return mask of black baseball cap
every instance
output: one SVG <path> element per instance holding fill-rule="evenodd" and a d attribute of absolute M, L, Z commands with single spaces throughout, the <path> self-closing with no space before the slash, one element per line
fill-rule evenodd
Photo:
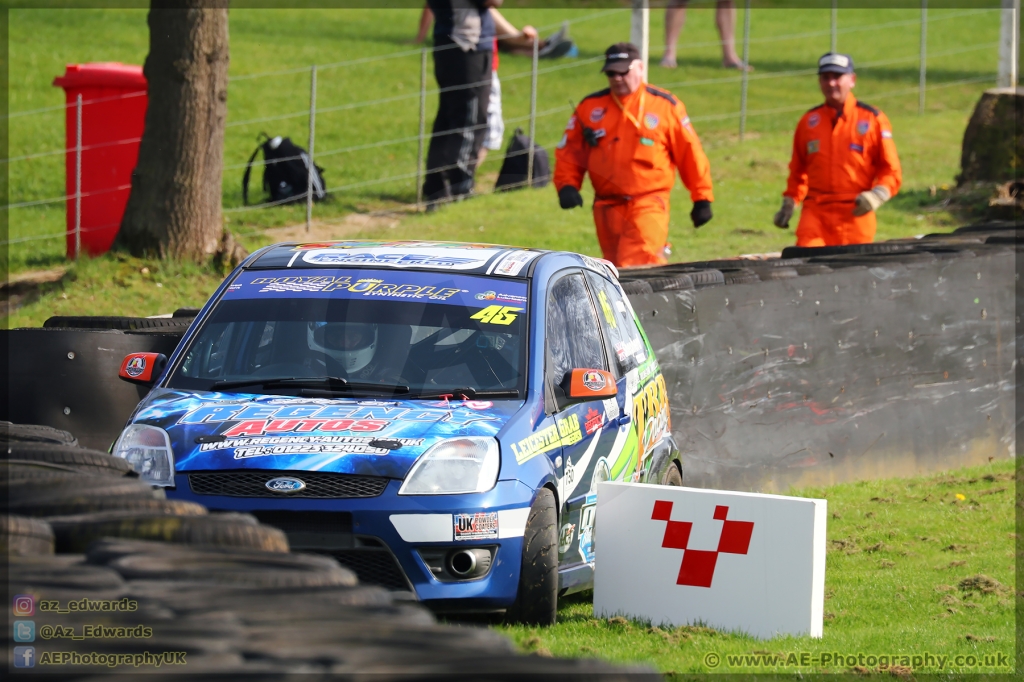
<path fill-rule="evenodd" d="M 605 61 L 602 67 L 602 72 L 607 72 L 622 74 L 626 73 L 633 61 L 641 58 L 639 50 L 633 43 L 624 42 L 611 45 L 605 52 Z"/>
<path fill-rule="evenodd" d="M 818 61 L 818 73 L 836 73 L 845 74 L 854 72 L 854 64 L 851 56 L 845 54 L 833 53 L 830 52 L 823 55 Z"/>

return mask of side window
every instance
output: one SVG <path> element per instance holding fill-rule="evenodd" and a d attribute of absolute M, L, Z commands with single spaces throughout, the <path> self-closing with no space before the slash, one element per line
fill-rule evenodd
<path fill-rule="evenodd" d="M 550 386 L 558 386 L 569 371 L 575 368 L 591 368 L 608 370 L 608 361 L 598 329 L 597 314 L 581 273 L 575 273 L 558 279 L 549 291 L 546 310 L 547 376 Z"/>
<path fill-rule="evenodd" d="M 635 368 L 646 359 L 645 346 L 637 328 L 631 307 L 618 290 L 610 281 L 592 272 L 587 272 L 587 278 L 597 299 L 598 308 L 600 312 L 600 323 L 616 359 L 617 370 L 620 376 Z"/>

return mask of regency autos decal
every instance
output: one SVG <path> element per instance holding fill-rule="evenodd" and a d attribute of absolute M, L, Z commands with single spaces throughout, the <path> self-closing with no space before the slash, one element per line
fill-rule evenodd
<path fill-rule="evenodd" d="M 342 473 L 368 473 L 401 478 L 418 456 L 437 440 L 464 435 L 494 436 L 517 409 L 521 401 L 450 400 L 394 400 L 297 398 L 258 394 L 244 398 L 231 394 L 205 393 L 198 395 L 166 390 L 169 400 L 154 400 L 135 419 L 167 429 L 177 454 L 176 466 L 180 471 L 231 468 L 261 468 L 332 471 Z"/>

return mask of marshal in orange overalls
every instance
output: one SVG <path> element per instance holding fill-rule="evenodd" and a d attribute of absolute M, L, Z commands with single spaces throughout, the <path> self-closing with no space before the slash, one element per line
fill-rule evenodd
<path fill-rule="evenodd" d="M 882 185 L 894 197 L 901 186 L 902 172 L 890 124 L 885 114 L 872 106 L 858 102 L 851 93 L 844 103 L 842 113 L 825 104 L 813 108 L 801 118 L 795 133 L 787 188 L 784 194 L 803 206 L 796 234 L 798 246 L 825 246 L 873 242 L 876 229 L 876 212 L 871 211 L 861 216 L 853 216 L 856 195 Z"/>
<path fill-rule="evenodd" d="M 557 191 L 568 185 L 579 189 L 587 172 L 596 194 L 593 210 L 598 238 L 604 257 L 619 267 L 665 263 L 664 248 L 667 242 L 669 218 L 669 198 L 677 169 L 693 201 L 713 201 L 710 165 L 682 103 L 667 91 L 648 85 L 641 85 L 637 90 L 617 102 L 608 88 L 584 98 L 576 109 L 556 150 L 555 187 Z M 592 131 L 585 137 L 584 126 Z M 595 144 L 586 141 L 589 135 Z"/>

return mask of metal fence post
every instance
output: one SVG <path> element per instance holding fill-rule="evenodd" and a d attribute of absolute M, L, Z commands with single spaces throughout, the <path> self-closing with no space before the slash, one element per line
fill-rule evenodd
<path fill-rule="evenodd" d="M 832 0 L 831 15 L 831 47 L 830 51 L 835 54 L 838 50 L 837 45 L 837 34 L 838 12 L 838 0 Z"/>
<path fill-rule="evenodd" d="M 427 60 L 428 48 L 423 48 L 421 52 L 420 77 L 419 116 L 418 145 L 416 180 L 416 202 L 417 210 L 421 210 L 423 199 L 424 144 L 425 126 L 426 81 L 427 73 Z"/>
<path fill-rule="evenodd" d="M 536 110 L 538 67 L 538 60 L 539 40 L 536 36 L 533 41 L 531 80 L 530 108 L 529 121 L 529 145 L 528 152 L 527 187 L 532 187 L 534 164 L 534 145 L 536 118 Z"/>
<path fill-rule="evenodd" d="M 632 0 L 632 7 L 630 40 L 640 51 L 646 82 L 649 74 L 649 19 L 650 15 L 649 0 Z"/>
<path fill-rule="evenodd" d="M 316 94 L 317 74 L 317 68 L 315 64 L 311 66 L 311 79 L 309 123 L 309 152 L 307 181 L 306 206 L 306 232 L 310 233 L 312 215 L 314 176 L 315 171 L 314 158 L 315 130 Z"/>
<path fill-rule="evenodd" d="M 81 217 L 82 143 L 82 110 L 83 102 L 82 95 L 78 93 L 76 101 L 76 135 L 75 158 L 75 210 L 74 233 L 75 245 L 74 252 L 75 260 L 79 257 L 81 249 Z"/>
<path fill-rule="evenodd" d="M 742 61 L 743 67 L 741 79 L 741 103 L 739 139 L 741 143 L 744 140 L 745 134 L 749 72 L 748 70 L 749 58 L 750 24 L 751 0 L 746 0 L 744 12 L 743 41 L 743 54 Z"/>
<path fill-rule="evenodd" d="M 926 93 L 926 72 L 927 50 L 927 0 L 922 0 L 921 13 L 920 44 L 919 89 L 919 115 L 923 114 L 925 109 Z"/>

